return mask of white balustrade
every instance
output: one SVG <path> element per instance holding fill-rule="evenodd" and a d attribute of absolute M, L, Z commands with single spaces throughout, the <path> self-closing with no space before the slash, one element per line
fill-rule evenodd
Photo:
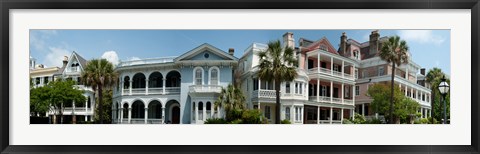
<path fill-rule="evenodd" d="M 190 93 L 209 93 L 211 92 L 216 93 L 220 93 L 222 88 L 221 86 L 217 85 L 193 85 L 189 87 Z"/>

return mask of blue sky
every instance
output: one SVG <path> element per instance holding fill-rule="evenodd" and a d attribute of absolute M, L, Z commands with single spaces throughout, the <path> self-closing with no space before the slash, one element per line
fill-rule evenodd
<path fill-rule="evenodd" d="M 178 56 L 204 43 L 208 43 L 226 51 L 230 48 L 234 48 L 236 57 L 240 58 L 246 48 L 254 42 L 263 43 L 277 39 L 282 40 L 282 35 L 286 32 L 293 32 L 297 47 L 299 38 L 305 38 L 311 40 L 317 40 L 325 37 L 337 48 L 340 41 L 341 32 L 346 32 L 347 36 L 360 42 L 368 41 L 368 37 L 372 30 L 30 30 L 30 55 L 36 59 L 38 64 L 43 64 L 49 67 L 54 66 L 61 67 L 63 56 L 70 56 L 72 51 L 75 51 L 87 60 L 102 57 L 106 58 L 113 62 L 147 58 L 174 56 Z M 450 75 L 450 30 L 379 30 L 381 37 L 386 36 L 399 35 L 402 39 L 406 40 L 411 52 L 413 60 L 422 67 L 429 69 L 436 67 L 441 68 L 443 72 Z"/>

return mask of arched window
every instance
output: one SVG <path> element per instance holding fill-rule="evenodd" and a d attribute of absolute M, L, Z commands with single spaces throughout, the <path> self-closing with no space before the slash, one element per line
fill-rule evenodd
<path fill-rule="evenodd" d="M 213 85 L 218 85 L 218 76 L 219 72 L 217 68 L 212 68 L 210 72 L 210 84 Z"/>
<path fill-rule="evenodd" d="M 123 83 L 124 81 L 123 85 L 124 83 L 123 87 L 124 85 L 124 89 L 128 89 L 130 85 L 130 80 L 129 76 L 125 76 L 124 79 Z"/>
<path fill-rule="evenodd" d="M 197 68 L 196 70 L 195 68 L 195 85 L 201 85 L 203 84 L 202 80 L 203 72 L 201 68 Z"/>
<path fill-rule="evenodd" d="M 198 110 L 202 110 L 203 112 L 203 102 L 199 102 L 198 109 Z"/>
<path fill-rule="evenodd" d="M 209 111 L 211 110 L 211 102 L 207 102 L 206 106 L 206 110 Z"/>

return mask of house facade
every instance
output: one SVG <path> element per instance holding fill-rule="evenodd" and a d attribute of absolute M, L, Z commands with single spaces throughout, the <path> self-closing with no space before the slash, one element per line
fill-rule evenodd
<path fill-rule="evenodd" d="M 226 86 L 232 82 L 233 76 L 233 71 L 237 65 L 238 59 L 233 56 L 234 50 L 230 48 L 228 53 L 221 50 L 209 44 L 203 44 L 177 57 L 169 57 L 145 59 L 120 62 L 115 70 L 119 73 L 118 87 L 114 88 L 112 111 L 113 123 L 126 124 L 161 124 L 165 123 L 178 124 L 203 124 L 206 119 L 216 117 L 222 116 L 221 109 L 214 110 L 214 103 L 221 91 L 221 88 Z"/>
<path fill-rule="evenodd" d="M 54 115 L 62 113 L 64 118 L 56 119 L 58 123 L 70 123 L 73 121 L 93 121 L 94 110 L 95 102 L 94 92 L 91 88 L 84 85 L 80 82 L 81 78 L 80 76 L 87 61 L 77 53 L 73 51 L 69 59 L 66 55 L 63 60 L 63 65 L 61 68 L 57 67 L 48 67 L 44 68 L 42 64 L 35 65 L 35 59 L 30 57 L 30 77 L 33 82 L 33 88 L 46 85 L 48 82 L 53 81 L 58 79 L 67 80 L 71 80 L 76 81 L 75 88 L 85 91 L 83 95 L 87 98 L 85 102 L 65 102 L 62 109 L 50 109 L 46 114 L 49 118 L 51 123 L 53 123 Z"/>
<path fill-rule="evenodd" d="M 391 65 L 380 59 L 378 55 L 379 49 L 387 37 L 380 38 L 378 31 L 373 31 L 368 42 L 360 43 L 352 39 L 347 39 L 346 33 L 342 33 L 340 46 L 337 50 L 326 37 L 313 41 L 303 38 L 299 38 L 299 45 L 295 47 L 295 41 L 292 33 L 283 34 L 283 44 L 287 47 L 295 49 L 298 62 L 297 72 L 298 76 L 294 81 L 281 83 L 281 120 L 287 119 L 296 124 L 341 124 L 344 118 L 354 118 L 354 112 L 369 117 L 377 116 L 370 104 L 373 100 L 366 95 L 369 86 L 375 83 L 386 83 L 391 81 Z M 242 72 L 242 90 L 247 96 L 247 106 L 251 108 L 259 108 L 271 124 L 275 121 L 275 91 L 272 83 L 259 80 L 257 76 L 259 61 L 258 52 L 267 49 L 267 45 L 259 43 L 254 43 L 246 49 L 239 61 L 239 68 Z M 425 81 L 425 70 L 411 60 L 411 54 L 409 52 L 409 62 L 396 68 L 395 82 L 407 96 L 418 102 L 421 106 L 420 112 L 423 118 L 431 116 L 431 91 L 429 85 Z"/>

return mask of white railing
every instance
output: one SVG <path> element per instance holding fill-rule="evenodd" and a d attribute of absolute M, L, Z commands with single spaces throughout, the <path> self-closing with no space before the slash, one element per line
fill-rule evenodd
<path fill-rule="evenodd" d="M 344 104 L 350 105 L 354 105 L 354 104 L 353 100 L 350 100 L 344 99 Z"/>
<path fill-rule="evenodd" d="M 163 119 L 147 119 L 147 124 L 162 124 L 163 123 Z"/>
<path fill-rule="evenodd" d="M 163 94 L 163 88 L 159 88 L 155 87 L 157 88 L 149 88 L 148 91 L 149 94 Z"/>
<path fill-rule="evenodd" d="M 168 94 L 179 94 L 180 92 L 180 87 L 166 87 L 165 89 L 165 93 Z"/>
<path fill-rule="evenodd" d="M 328 75 L 332 75 L 333 73 L 333 76 L 344 78 L 348 79 L 353 80 L 354 78 L 353 74 L 348 74 L 343 72 L 333 71 L 329 69 L 324 68 L 320 68 L 320 72 L 319 72 L 317 67 L 313 68 L 308 69 L 308 73 L 312 74 L 316 73 L 320 73 Z"/>
<path fill-rule="evenodd" d="M 145 92 L 145 88 L 132 88 L 132 94 L 145 94 L 146 90 Z"/>
<path fill-rule="evenodd" d="M 136 65 L 153 64 L 166 63 L 173 62 L 173 61 L 175 57 L 164 57 L 160 58 L 152 58 L 148 59 L 136 60 L 121 62 L 118 65 L 118 67 L 131 66 Z"/>
<path fill-rule="evenodd" d="M 260 89 L 262 90 L 256 90 L 252 92 L 252 97 L 255 98 L 276 98 L 276 94 L 275 90 L 266 90 Z"/>
<path fill-rule="evenodd" d="M 129 89 L 123 89 L 123 93 L 124 95 L 128 95 L 129 93 Z"/>
<path fill-rule="evenodd" d="M 71 68 L 67 69 L 67 72 L 78 72 L 79 68 L 78 70 L 78 67 L 69 67 Z"/>
<path fill-rule="evenodd" d="M 132 118 L 131 120 L 131 124 L 145 124 L 145 119 L 143 118 L 134 118 L 136 119 Z"/>
<path fill-rule="evenodd" d="M 341 98 L 337 98 L 333 97 L 332 100 L 333 103 L 342 103 L 342 102 Z"/>
<path fill-rule="evenodd" d="M 221 86 L 217 85 L 193 85 L 189 87 L 190 94 L 191 93 L 220 93 L 222 88 Z"/>

